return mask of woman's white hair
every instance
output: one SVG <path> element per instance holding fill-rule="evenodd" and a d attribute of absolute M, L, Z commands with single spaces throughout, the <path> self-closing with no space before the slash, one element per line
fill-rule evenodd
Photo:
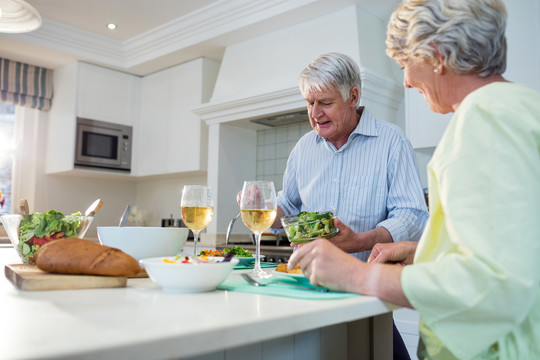
<path fill-rule="evenodd" d="M 441 53 L 445 67 L 458 74 L 477 74 L 483 77 L 496 74 L 502 74 L 506 68 L 506 58 L 507 46 L 505 34 L 507 13 L 504 5 L 501 0 L 410 0 L 403 3 L 392 15 L 387 28 L 386 51 L 387 55 L 395 59 L 398 63 L 403 64 L 410 58 L 422 59 L 432 63 L 436 60 L 436 48 Z"/>
<path fill-rule="evenodd" d="M 343 54 L 333 52 L 317 56 L 302 72 L 298 80 L 301 93 L 305 96 L 308 91 L 312 90 L 337 89 L 345 102 L 350 96 L 350 91 L 354 86 L 358 87 L 358 99 L 360 99 L 361 91 L 361 79 L 358 65 L 349 57 Z"/>

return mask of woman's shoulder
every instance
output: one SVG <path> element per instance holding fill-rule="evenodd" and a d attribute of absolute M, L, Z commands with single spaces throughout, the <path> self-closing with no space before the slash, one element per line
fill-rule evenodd
<path fill-rule="evenodd" d="M 512 82 L 496 82 L 484 86 L 472 92 L 464 100 L 464 104 L 475 103 L 488 103 L 494 106 L 507 106 L 512 102 L 517 102 L 521 103 L 524 101 L 528 101 L 540 104 L 540 92 L 526 85 Z"/>

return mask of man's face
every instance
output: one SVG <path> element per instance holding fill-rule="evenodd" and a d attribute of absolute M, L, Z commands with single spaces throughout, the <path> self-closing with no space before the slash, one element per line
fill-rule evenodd
<path fill-rule="evenodd" d="M 329 140 L 338 148 L 345 143 L 351 133 L 357 125 L 356 105 L 358 97 L 358 90 L 355 86 L 349 93 L 349 99 L 344 101 L 339 91 L 334 88 L 324 88 L 323 90 L 313 89 L 308 90 L 304 95 L 307 105 L 309 119 L 312 127 L 318 135 Z"/>

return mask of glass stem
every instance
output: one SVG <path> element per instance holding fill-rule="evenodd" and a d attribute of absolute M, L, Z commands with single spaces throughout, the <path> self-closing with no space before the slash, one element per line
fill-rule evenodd
<path fill-rule="evenodd" d="M 194 256 L 198 256 L 197 244 L 199 235 L 199 231 L 195 231 L 193 232 L 194 234 Z"/>
<path fill-rule="evenodd" d="M 256 254 L 254 271 L 261 273 L 262 271 L 260 263 L 260 245 L 261 241 L 262 233 L 256 233 Z"/>

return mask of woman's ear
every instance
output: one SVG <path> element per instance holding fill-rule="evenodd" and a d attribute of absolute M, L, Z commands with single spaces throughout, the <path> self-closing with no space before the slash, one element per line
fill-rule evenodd
<path fill-rule="evenodd" d="M 444 70 L 444 60 L 442 55 L 439 50 L 437 45 L 435 43 L 431 43 L 429 44 L 433 47 L 435 54 L 435 58 L 433 61 L 433 65 L 435 72 L 442 74 Z"/>

